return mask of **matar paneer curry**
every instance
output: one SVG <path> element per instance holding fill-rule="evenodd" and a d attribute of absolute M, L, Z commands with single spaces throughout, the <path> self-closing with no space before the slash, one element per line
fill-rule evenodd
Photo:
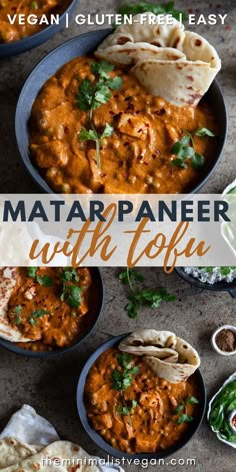
<path fill-rule="evenodd" d="M 89 268 L 79 268 L 77 269 L 69 268 L 39 267 L 33 268 L 18 268 L 17 271 L 16 283 L 8 303 L 7 316 L 11 324 L 21 332 L 24 339 L 27 338 L 33 342 L 19 342 L 18 346 L 25 349 L 36 351 L 52 350 L 58 348 L 65 348 L 72 345 L 88 330 L 90 325 L 93 321 L 93 315 L 91 315 L 91 309 L 96 297 L 94 290 L 91 274 Z"/>
<path fill-rule="evenodd" d="M 71 0 L 0 0 L 0 43 L 7 43 L 20 40 L 24 38 L 35 34 L 51 24 L 50 19 L 50 15 L 59 15 L 65 11 L 71 2 Z M 17 15 L 15 19 L 13 24 L 14 15 Z M 46 17 L 42 20 L 43 14 Z"/>
<path fill-rule="evenodd" d="M 110 444 L 115 448 L 126 453 L 152 453 L 170 448 L 182 439 L 197 413 L 199 399 L 198 387 L 194 375 L 187 380 L 177 383 L 172 383 L 157 376 L 150 368 L 142 357 L 126 355 L 120 352 L 118 348 L 110 348 L 99 357 L 90 370 L 87 377 L 85 388 L 85 397 L 88 417 L 94 429 Z"/>
<path fill-rule="evenodd" d="M 217 135 L 217 122 L 211 107 L 203 99 L 197 107 L 189 106 L 178 107 L 148 93 L 129 70 L 116 67 L 109 74 L 111 79 L 119 77 L 123 82 L 119 90 L 111 90 L 111 98 L 93 111 L 93 123 L 91 128 L 91 115 L 86 111 L 78 107 L 80 85 L 87 79 L 93 84 L 98 78 L 91 71 L 91 67 L 94 62 L 93 58 L 79 57 L 66 64 L 52 77 L 44 85 L 33 105 L 30 123 L 30 152 L 33 163 L 38 167 L 51 188 L 56 192 L 67 193 L 174 193 L 188 192 L 199 182 L 208 171 L 214 160 L 217 139 L 207 136 L 193 136 L 194 150 L 205 157 L 205 163 L 202 170 L 194 168 L 189 161 L 184 167 L 173 165 L 176 156 L 172 151 L 173 145 L 182 138 L 186 132 L 193 132 L 200 128 L 207 128 Z M 93 139 L 94 129 L 100 138 L 106 125 L 109 132 L 100 142 L 100 168 L 96 162 L 96 143 Z M 89 129 L 90 139 L 81 139 L 81 129 Z"/>

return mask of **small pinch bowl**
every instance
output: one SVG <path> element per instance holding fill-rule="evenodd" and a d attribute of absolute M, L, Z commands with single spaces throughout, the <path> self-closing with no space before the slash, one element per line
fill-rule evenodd
<path fill-rule="evenodd" d="M 210 284 L 206 282 L 202 282 L 196 278 L 189 274 L 185 272 L 183 267 L 175 267 L 175 272 L 184 280 L 188 283 L 198 288 L 205 290 L 213 291 L 217 292 L 226 291 L 230 294 L 232 298 L 236 298 L 236 279 L 229 283 L 224 281 L 218 282 L 214 284 Z"/>
<path fill-rule="evenodd" d="M 197 378 L 199 389 L 200 400 L 198 417 L 191 423 L 184 437 L 171 448 L 154 453 L 146 453 L 132 454 L 126 453 L 114 448 L 104 440 L 100 434 L 94 430 L 88 419 L 84 395 L 84 390 L 87 376 L 90 369 L 101 354 L 111 347 L 118 346 L 121 340 L 129 335 L 130 333 L 127 334 L 113 337 L 98 348 L 90 357 L 84 366 L 79 378 L 76 397 L 78 414 L 85 430 L 92 441 L 101 449 L 106 452 L 106 454 L 122 459 L 123 458 L 131 460 L 138 459 L 138 460 L 147 459 L 149 460 L 154 459 L 158 460 L 159 459 L 165 458 L 175 453 L 185 446 L 198 430 L 202 422 L 205 412 L 207 395 L 203 378 L 199 369 L 194 374 Z"/>
<path fill-rule="evenodd" d="M 37 168 L 32 164 L 29 152 L 29 135 L 28 124 L 31 113 L 32 106 L 42 87 L 49 78 L 56 73 L 57 70 L 71 60 L 79 56 L 91 55 L 96 50 L 98 46 L 113 30 L 111 29 L 106 29 L 87 33 L 76 37 L 66 42 L 55 49 L 46 56 L 36 67 L 30 74 L 23 87 L 20 95 L 18 101 L 15 118 L 15 130 L 18 147 L 22 160 L 28 172 L 39 187 L 46 193 L 54 193 L 42 176 Z M 188 192 L 197 193 L 212 174 L 219 162 L 222 155 L 227 133 L 227 114 L 224 99 L 220 87 L 215 79 L 205 97 L 213 109 L 216 117 L 218 118 L 219 130 L 219 135 L 217 147 L 215 154 L 215 160 L 207 170 L 201 181 L 197 185 L 190 188 Z"/>
<path fill-rule="evenodd" d="M 221 326 L 214 331 L 211 338 L 211 342 L 214 350 L 220 355 L 225 356 L 231 356 L 236 354 L 236 350 L 227 352 L 228 351 L 221 351 L 216 342 L 216 338 L 219 333 L 223 330 L 228 330 L 232 331 L 235 335 L 236 337 L 236 326 L 226 324 Z"/>
<path fill-rule="evenodd" d="M 80 0 L 72 0 L 70 4 L 64 12 L 60 16 L 60 21 L 59 25 L 54 24 L 48 26 L 37 33 L 31 36 L 29 36 L 20 40 L 7 43 L 0 44 L 0 58 L 13 56 L 22 53 L 39 46 L 40 45 L 47 41 L 52 37 L 58 32 L 65 27 L 66 23 L 66 14 L 71 15 L 73 12 L 79 1 Z"/>
<path fill-rule="evenodd" d="M 91 273 L 93 286 L 93 292 L 96 296 L 94 294 L 94 305 L 92 309 L 87 315 L 92 317 L 92 320 L 87 330 L 76 340 L 74 344 L 68 347 L 62 348 L 55 348 L 55 350 L 49 351 L 32 351 L 24 349 L 12 342 L 7 341 L 1 338 L 0 339 L 0 346 L 16 354 L 27 357 L 32 358 L 47 358 L 58 357 L 62 355 L 70 352 L 74 350 L 79 347 L 82 342 L 91 334 L 103 310 L 104 299 L 104 295 L 103 282 L 100 270 L 94 267 L 90 267 L 89 269 Z"/>

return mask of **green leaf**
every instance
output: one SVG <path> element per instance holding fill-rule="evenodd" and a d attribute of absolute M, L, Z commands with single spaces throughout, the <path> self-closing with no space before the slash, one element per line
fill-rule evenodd
<path fill-rule="evenodd" d="M 136 302 L 129 302 L 125 307 L 126 312 L 127 310 L 127 316 L 128 314 L 129 318 L 134 319 L 138 316 L 138 310 L 141 306 L 141 304 Z"/>
<path fill-rule="evenodd" d="M 27 275 L 32 278 L 35 278 L 37 270 L 38 270 L 38 267 L 27 267 Z"/>
<path fill-rule="evenodd" d="M 51 287 L 53 284 L 53 280 L 50 276 L 44 275 L 46 276 L 36 276 L 36 279 L 37 283 L 43 286 L 47 287 Z"/>
<path fill-rule="evenodd" d="M 189 143 L 191 138 L 191 134 L 186 135 L 188 136 L 183 136 L 180 140 L 179 142 L 184 145 L 190 144 Z"/>
<path fill-rule="evenodd" d="M 186 414 L 182 414 L 175 422 L 176 424 L 189 423 L 193 421 L 193 417 Z"/>
<path fill-rule="evenodd" d="M 17 325 L 20 325 L 22 321 L 22 318 L 18 315 L 16 315 L 14 319 L 14 323 Z"/>
<path fill-rule="evenodd" d="M 77 308 L 80 306 L 81 302 L 81 288 L 77 286 L 71 285 L 70 284 L 67 288 L 67 292 L 65 298 L 65 302 L 72 308 Z"/>
<path fill-rule="evenodd" d="M 178 141 L 172 146 L 171 151 L 171 153 L 177 155 L 178 155 L 180 151 L 182 148 L 182 143 L 179 141 Z"/>
<path fill-rule="evenodd" d="M 179 159 L 181 159 L 185 160 L 190 158 L 194 156 L 194 150 L 193 148 L 189 146 L 183 145 L 180 150 L 178 156 Z"/>
<path fill-rule="evenodd" d="M 122 353 L 117 356 L 117 359 L 119 364 L 122 368 L 127 369 L 131 368 L 132 355 L 131 355 L 128 353 Z"/>
<path fill-rule="evenodd" d="M 35 309 L 37 310 L 33 311 L 28 319 L 28 322 L 33 326 L 35 326 L 37 323 L 36 319 L 39 318 L 44 317 L 47 313 L 47 315 L 51 315 L 50 314 L 48 310 L 39 309 Z"/>
<path fill-rule="evenodd" d="M 120 77 L 117 76 L 112 79 L 111 79 L 106 83 L 109 88 L 113 90 L 118 90 L 122 87 L 123 83 L 123 81 L 121 77 Z"/>
<path fill-rule="evenodd" d="M 207 136 L 211 137 L 215 137 L 215 134 L 210 130 L 206 128 L 198 128 L 195 132 L 194 134 L 199 137 Z"/>
<path fill-rule="evenodd" d="M 68 267 L 67 268 L 63 268 L 62 280 L 71 281 L 75 280 L 73 281 L 79 282 L 79 280 L 80 280 L 77 272 L 76 269 Z"/>
<path fill-rule="evenodd" d="M 204 156 L 201 154 L 195 152 L 191 162 L 191 164 L 194 169 L 199 170 L 204 166 L 205 160 Z"/>
<path fill-rule="evenodd" d="M 199 401 L 196 397 L 192 396 L 190 397 L 188 397 L 186 401 L 186 403 L 191 404 L 199 404 Z"/>
<path fill-rule="evenodd" d="M 21 305 L 17 305 L 16 307 L 15 305 L 13 312 L 17 314 L 18 314 L 22 312 L 22 306 Z"/>
<path fill-rule="evenodd" d="M 91 108 L 93 109 L 97 108 L 102 104 L 106 104 L 110 99 L 112 94 L 107 86 L 103 85 L 95 92 L 94 97 Z"/>
<path fill-rule="evenodd" d="M 176 159 L 172 161 L 171 160 L 171 164 L 177 167 L 187 168 L 188 167 L 186 163 L 181 159 Z"/>
<path fill-rule="evenodd" d="M 87 140 L 96 141 L 98 138 L 98 136 L 94 130 L 90 129 L 91 130 L 87 130 L 83 126 L 78 136 L 80 142 L 89 141 Z"/>
<path fill-rule="evenodd" d="M 184 409 L 185 405 L 183 404 L 181 404 L 173 411 L 174 415 L 177 415 Z"/>
<path fill-rule="evenodd" d="M 99 63 L 92 63 L 90 68 L 92 73 L 95 75 L 99 75 L 104 78 L 109 78 L 109 72 L 113 71 L 115 67 L 114 65 L 110 63 L 105 60 L 103 60 Z"/>
<path fill-rule="evenodd" d="M 114 128 L 108 123 L 106 123 L 105 128 L 103 132 L 99 138 L 101 140 L 107 137 L 108 137 L 112 136 L 114 132 Z"/>

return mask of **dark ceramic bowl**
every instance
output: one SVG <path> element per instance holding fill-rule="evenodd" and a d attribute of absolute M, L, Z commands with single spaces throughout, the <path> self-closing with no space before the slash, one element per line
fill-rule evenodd
<path fill-rule="evenodd" d="M 199 280 L 191 275 L 186 273 L 182 267 L 178 267 L 176 268 L 175 269 L 176 273 L 184 280 L 190 284 L 198 288 L 211 291 L 228 291 L 233 298 L 236 298 L 236 279 L 230 283 L 224 282 L 225 281 L 215 283 L 215 284 L 204 283 Z"/>
<path fill-rule="evenodd" d="M 185 446 L 197 431 L 201 424 L 205 413 L 207 395 L 203 377 L 198 369 L 194 374 L 197 380 L 199 388 L 199 400 L 200 398 L 198 418 L 191 423 L 183 439 L 182 439 L 171 448 L 155 453 L 132 454 L 124 453 L 114 448 L 104 440 L 100 434 L 93 429 L 88 419 L 85 403 L 84 392 L 85 384 L 88 373 L 90 369 L 100 355 L 109 348 L 118 345 L 120 341 L 130 333 L 123 335 L 114 337 L 99 347 L 91 356 L 86 363 L 80 375 L 77 390 L 77 409 L 82 423 L 88 435 L 95 444 L 109 455 L 119 458 L 132 459 L 149 459 L 147 460 L 165 458 L 175 453 Z"/>
<path fill-rule="evenodd" d="M 112 30 L 104 30 L 92 32 L 76 37 L 60 46 L 47 55 L 36 67 L 29 76 L 21 92 L 17 105 L 15 121 L 16 138 L 20 154 L 24 164 L 30 174 L 43 191 L 49 193 L 53 193 L 49 186 L 40 174 L 38 169 L 32 163 L 28 151 L 29 139 L 28 124 L 31 113 L 32 106 L 40 90 L 44 84 L 58 69 L 71 60 L 82 55 L 90 55 L 95 51 L 97 47 Z M 215 160 L 200 183 L 194 188 L 190 188 L 189 192 L 197 192 L 205 184 L 217 165 L 222 154 L 227 132 L 227 118 L 225 105 L 223 96 L 218 84 L 215 80 L 211 86 L 205 97 L 211 105 L 218 120 L 219 126 L 219 131 L 218 146 L 215 155 Z"/>
<path fill-rule="evenodd" d="M 7 57 L 16 55 L 24 52 L 34 48 L 40 45 L 50 39 L 55 34 L 59 31 L 66 26 L 66 14 L 71 15 L 75 8 L 79 0 L 72 0 L 70 4 L 66 10 L 60 15 L 60 25 L 51 25 L 45 28 L 39 32 L 33 35 L 20 40 L 4 44 L 0 44 L 0 57 Z"/>
<path fill-rule="evenodd" d="M 94 288 L 93 293 L 93 307 L 89 314 L 92 318 L 92 320 L 88 328 L 84 334 L 71 346 L 66 348 L 59 348 L 51 351 L 39 352 L 35 352 L 24 349 L 11 342 L 4 340 L 0 338 L 0 346 L 16 354 L 32 358 L 48 358 L 58 356 L 69 352 L 79 347 L 82 342 L 90 335 L 96 324 L 103 309 L 104 297 L 103 281 L 100 270 L 97 268 L 90 268 Z"/>

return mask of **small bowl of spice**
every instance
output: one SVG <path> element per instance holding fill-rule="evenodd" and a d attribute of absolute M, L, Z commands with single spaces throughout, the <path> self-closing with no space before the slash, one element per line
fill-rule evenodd
<path fill-rule="evenodd" d="M 213 334 L 211 339 L 214 350 L 219 354 L 226 356 L 232 355 L 236 354 L 236 327 L 231 325 L 222 325 L 224 326 L 219 327 Z"/>

